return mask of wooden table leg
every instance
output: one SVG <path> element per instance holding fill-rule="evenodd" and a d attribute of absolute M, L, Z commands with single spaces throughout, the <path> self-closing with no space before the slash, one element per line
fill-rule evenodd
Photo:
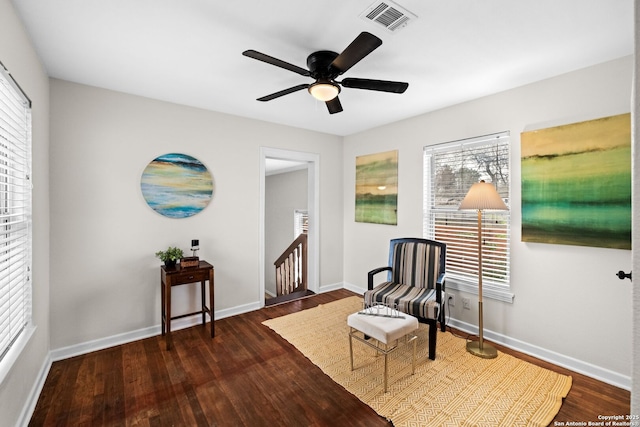
<path fill-rule="evenodd" d="M 215 270 L 211 269 L 209 275 L 209 305 L 211 324 L 211 335 L 212 339 L 215 335 L 214 328 L 214 271 Z"/>
<path fill-rule="evenodd" d="M 202 318 L 202 322 L 203 328 L 206 324 L 206 313 L 205 309 L 206 305 L 205 281 L 201 281 L 201 302 Z"/>
<path fill-rule="evenodd" d="M 171 346 L 171 282 L 167 279 L 168 283 L 165 283 L 165 302 L 166 324 L 166 350 L 170 350 Z"/>
<path fill-rule="evenodd" d="M 165 336 L 166 332 L 166 316 L 165 295 L 165 285 L 163 281 L 161 279 L 161 332 L 162 336 Z"/>

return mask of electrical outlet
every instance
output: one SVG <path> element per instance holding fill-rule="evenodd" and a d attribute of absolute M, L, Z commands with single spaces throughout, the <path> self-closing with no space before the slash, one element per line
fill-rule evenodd
<path fill-rule="evenodd" d="M 471 310 L 470 309 L 470 302 L 469 298 L 462 298 L 463 309 Z"/>
<path fill-rule="evenodd" d="M 449 294 L 447 295 L 448 299 L 448 304 L 452 307 L 456 306 L 455 305 L 455 295 L 451 294 Z"/>

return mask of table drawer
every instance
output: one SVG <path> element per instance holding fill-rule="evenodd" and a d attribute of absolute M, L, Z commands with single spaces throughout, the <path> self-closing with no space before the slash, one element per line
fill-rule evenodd
<path fill-rule="evenodd" d="M 198 282 L 204 281 L 209 279 L 209 270 L 196 270 L 192 271 L 183 271 L 179 273 L 173 274 L 170 275 L 171 284 L 173 285 L 189 283 Z"/>

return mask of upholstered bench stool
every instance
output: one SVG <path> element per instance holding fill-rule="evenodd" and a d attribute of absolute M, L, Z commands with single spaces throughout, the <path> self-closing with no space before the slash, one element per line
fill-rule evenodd
<path fill-rule="evenodd" d="M 384 392 L 387 392 L 388 373 L 387 358 L 388 354 L 397 349 L 399 339 L 406 336 L 417 329 L 419 324 L 417 318 L 390 308 L 381 305 L 367 308 L 359 312 L 349 315 L 347 319 L 347 323 L 350 328 L 349 335 L 349 341 L 351 370 L 354 371 L 353 348 L 353 339 L 360 341 L 373 348 L 384 355 Z M 408 342 L 413 342 L 412 363 L 412 376 L 415 372 L 416 344 L 417 336 L 412 335 Z M 384 344 L 384 348 L 373 344 L 366 339 L 367 336 L 375 339 L 379 343 Z M 388 346 L 393 343 L 391 347 Z"/>

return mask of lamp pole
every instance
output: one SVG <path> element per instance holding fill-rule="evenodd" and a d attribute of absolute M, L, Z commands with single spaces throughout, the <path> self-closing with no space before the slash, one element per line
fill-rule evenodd
<path fill-rule="evenodd" d="M 478 256 L 478 312 L 479 320 L 478 324 L 479 330 L 479 340 L 466 342 L 467 351 L 479 357 L 490 359 L 497 357 L 497 350 L 490 345 L 484 343 L 483 330 L 483 262 L 482 249 L 483 245 L 482 230 L 482 211 L 486 209 L 507 210 L 508 208 L 497 192 L 494 186 L 481 180 L 481 181 L 472 185 L 467 194 L 460 204 L 458 209 L 472 209 L 477 211 L 477 234 Z"/>
<path fill-rule="evenodd" d="M 482 292 L 483 278 L 482 238 L 482 209 L 477 209 L 477 218 L 478 224 L 477 228 L 478 244 L 478 298 L 479 332 L 479 338 L 478 342 L 472 341 L 468 342 L 466 347 L 468 352 L 480 357 L 489 359 L 497 357 L 497 350 L 493 347 L 489 345 L 484 346 L 483 333 L 483 296 Z"/>
<path fill-rule="evenodd" d="M 482 351 L 483 349 L 483 297 L 482 293 L 483 279 L 483 267 L 482 244 L 482 210 L 478 209 L 477 213 L 478 229 L 477 236 L 478 234 L 478 299 L 479 321 L 479 350 Z"/>

